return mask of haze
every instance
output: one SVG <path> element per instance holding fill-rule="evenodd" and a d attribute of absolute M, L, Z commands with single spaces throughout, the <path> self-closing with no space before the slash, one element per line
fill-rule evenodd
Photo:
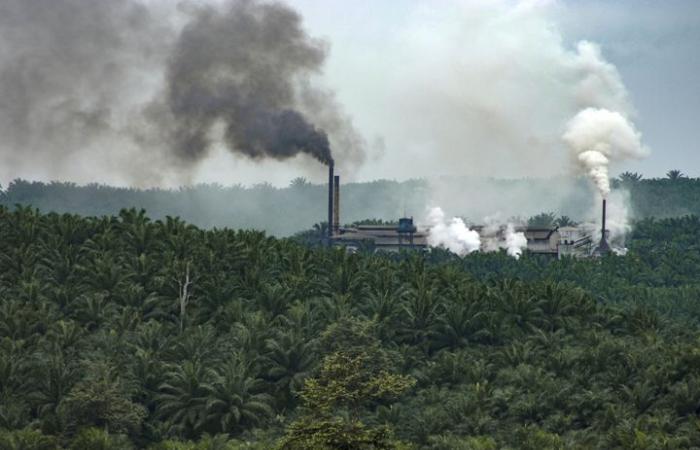
<path fill-rule="evenodd" d="M 694 119 L 700 103 L 700 83 L 693 79 L 700 69 L 700 57 L 695 50 L 700 42 L 700 8 L 696 2 L 677 0 L 663 3 L 631 1 L 446 1 L 442 3 L 400 0 L 385 3 L 295 0 L 288 3 L 302 15 L 302 25 L 311 37 L 323 39 L 329 51 L 323 70 L 313 77 L 320 88 L 334 93 L 340 116 L 352 123 L 365 149 L 364 165 L 349 164 L 343 174 L 346 179 L 362 180 L 465 175 L 512 178 L 565 175 L 571 172 L 570 156 L 560 139 L 567 122 L 585 102 L 628 112 L 652 152 L 647 159 L 611 167 L 613 175 L 623 170 L 637 170 L 655 177 L 674 167 L 695 176 L 700 163 Z M 14 178 L 50 179 L 142 186 L 174 186 L 202 182 L 251 184 L 265 181 L 281 186 L 300 175 L 321 183 L 325 169 L 304 154 L 291 160 L 256 160 L 226 151 L 221 141 L 203 161 L 185 170 L 171 170 L 155 154 L 149 141 L 129 142 L 113 127 L 93 140 L 85 141 L 81 128 L 58 128 L 32 150 L 21 140 L 5 139 L 0 152 L 0 182 L 5 185 Z M 112 105 L 120 122 L 132 124 L 134 104 L 151 100 L 162 87 L 162 61 L 169 37 L 183 22 L 181 11 L 206 2 L 185 2 L 178 13 L 171 2 L 150 1 L 147 5 L 163 17 L 149 32 L 158 37 L 149 50 L 153 57 L 139 61 L 129 84 L 100 80 L 105 99 L 118 98 L 120 103 Z M 575 77 L 590 61 L 575 46 L 583 39 L 599 45 L 600 61 L 592 59 L 598 75 L 592 88 Z M 87 94 L 76 81 L 68 98 Z M 0 129 L 7 135 L 17 128 L 5 118 Z M 11 104 L 12 93 L 2 92 L 4 110 Z M 7 47 L 0 54 L 3 70 L 7 69 Z M 70 152 L 54 151 L 52 144 L 70 146 Z M 18 2 L 2 0 L 6 7 Z"/>

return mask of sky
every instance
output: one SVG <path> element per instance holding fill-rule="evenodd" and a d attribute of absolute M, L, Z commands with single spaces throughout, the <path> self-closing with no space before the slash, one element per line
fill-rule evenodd
<path fill-rule="evenodd" d="M 637 124 L 652 152 L 649 158 L 629 167 L 651 176 L 662 176 L 669 169 L 676 168 L 694 176 L 700 175 L 700 86 L 700 2 L 693 0 L 673 0 L 665 1 L 633 0 L 591 1 L 567 2 L 559 19 L 565 36 L 571 42 L 582 39 L 590 39 L 600 43 L 607 58 L 617 66 L 626 85 L 637 113 Z"/>
<path fill-rule="evenodd" d="M 322 71 L 305 80 L 330 95 L 343 117 L 362 140 L 366 155 L 363 165 L 343 163 L 344 148 L 336 148 L 339 170 L 345 180 L 398 179 L 465 175 L 500 178 L 540 177 L 581 174 L 562 138 L 569 121 L 584 108 L 605 108 L 622 114 L 641 136 L 647 158 L 614 161 L 610 169 L 611 176 L 627 170 L 640 172 L 649 177 L 662 176 L 672 168 L 700 177 L 700 148 L 697 123 L 700 106 L 700 0 L 384 0 L 287 0 L 289 5 L 300 13 L 307 35 L 320 40 L 328 53 Z M 8 39 L 0 43 L 0 135 L 0 185 L 16 178 L 169 187 L 201 182 L 254 184 L 266 181 L 281 187 L 300 175 L 318 183 L 324 180 L 325 168 L 304 155 L 283 161 L 255 161 L 227 149 L 223 142 L 213 146 L 207 158 L 183 170 L 171 170 L 146 139 L 131 141 L 125 136 L 146 121 L 140 114 L 144 106 L 156 104 L 164 90 L 161 84 L 174 29 L 186 22 L 186 12 L 199 5 L 229 0 L 185 0 L 178 9 L 171 0 L 123 0 L 119 2 L 142 1 L 161 11 L 162 25 L 141 29 L 153 34 L 133 38 L 116 29 L 104 37 L 107 53 L 91 46 L 91 38 L 82 37 L 82 20 L 67 21 L 34 11 L 47 0 L 0 0 L 0 7 L 22 9 L 27 27 L 0 20 L 0 30 Z M 87 70 L 65 67 L 58 51 L 80 58 Z M 81 147 L 81 136 L 88 119 L 102 127 Z M 31 77 L 18 85 L 34 87 L 26 92 L 2 91 L 20 76 Z M 36 129 L 46 133 L 41 139 L 26 138 Z M 37 67 L 22 52 L 39 55 Z M 57 4 L 75 4 L 85 0 L 56 0 Z M 63 106 L 76 106 L 77 115 L 63 111 Z M 85 20 L 107 20 L 97 12 Z M 126 47 L 110 44 L 126 38 Z M 23 108 L 22 97 L 35 102 Z M 11 67 L 8 61 L 20 62 L 26 66 Z M 42 89 L 55 95 L 44 100 Z M 102 64 L 92 66 L 88 54 Z M 105 75 L 101 68 L 119 68 Z M 312 118 L 324 113 L 306 110 Z M 148 42 L 146 52 L 134 52 Z M 18 133 L 18 123 L 30 131 Z"/>
<path fill-rule="evenodd" d="M 539 3 L 547 20 L 557 28 L 563 40 L 562 47 L 571 49 L 581 40 L 589 40 L 599 45 L 606 60 L 615 65 L 627 89 L 635 123 L 651 153 L 649 157 L 641 161 L 631 161 L 612 169 L 613 173 L 628 170 L 643 172 L 646 176 L 663 176 L 670 169 L 677 168 L 690 175 L 700 176 L 700 77 L 700 0 L 651 1 L 647 0 L 560 0 Z M 381 93 L 395 82 L 387 74 L 393 71 L 386 67 L 384 48 L 398 48 L 397 40 L 406 45 L 406 35 L 417 32 L 416 18 L 427 9 L 451 9 L 455 4 L 489 3 L 477 2 L 398 0 L 379 2 L 364 0 L 352 2 L 335 1 L 295 0 L 291 2 L 301 11 L 311 32 L 326 38 L 332 46 L 327 72 L 329 83 L 336 87 L 342 102 L 359 125 L 370 137 L 382 137 L 390 164 L 373 166 L 361 174 L 361 178 L 392 177 L 391 166 L 402 164 L 389 156 L 401 154 L 401 150 L 393 147 L 401 141 L 396 137 L 407 131 L 389 130 L 385 116 L 387 96 Z M 402 169 L 403 175 L 416 176 L 432 164 L 422 161 L 417 167 Z M 450 27 L 455 23 L 448 17 L 437 14 L 435 28 Z M 489 167 L 487 175 L 517 176 L 517 170 L 499 172 L 498 168 Z M 434 51 L 439 52 L 437 40 L 434 48 L 416 52 L 414 57 L 421 58 Z M 411 62 L 389 56 L 390 64 L 412 66 Z M 450 172 L 452 168 L 436 165 L 433 174 Z M 435 71 L 449 71 L 452 66 L 435 67 Z M 462 42 L 463 47 L 471 46 L 471 42 Z"/>

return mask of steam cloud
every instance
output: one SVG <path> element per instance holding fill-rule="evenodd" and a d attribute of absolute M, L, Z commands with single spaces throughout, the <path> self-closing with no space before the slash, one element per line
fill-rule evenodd
<path fill-rule="evenodd" d="M 437 207 L 431 209 L 428 215 L 427 220 L 429 227 L 428 244 L 433 247 L 443 247 L 458 255 L 463 256 L 478 250 L 481 245 L 480 238 L 478 232 L 471 230 L 467 227 L 462 219 L 458 218 L 453 218 L 447 223 L 445 214 L 441 208 Z"/>
<path fill-rule="evenodd" d="M 516 232 L 514 228 L 513 224 L 508 224 L 505 231 L 505 247 L 508 255 L 513 257 L 518 260 L 522 254 L 523 250 L 527 248 L 527 240 L 523 232 Z"/>
<path fill-rule="evenodd" d="M 641 145 L 641 136 L 632 123 L 625 118 L 622 114 L 604 109 L 588 108 L 578 113 L 568 124 L 563 138 L 573 153 L 580 166 L 592 180 L 603 198 L 607 198 L 610 193 L 609 170 L 610 163 L 635 158 L 641 158 L 647 155 L 648 151 Z"/>
<path fill-rule="evenodd" d="M 438 206 L 430 210 L 427 217 L 428 231 L 428 244 L 433 247 L 440 247 L 445 248 L 458 255 L 463 256 L 479 250 L 486 252 L 493 252 L 504 248 L 509 256 L 519 259 L 522 254 L 523 250 L 527 248 L 527 240 L 523 232 L 517 232 L 513 224 L 509 223 L 504 227 L 499 225 L 493 220 L 487 220 L 488 225 L 481 229 L 481 233 L 468 227 L 462 219 L 454 217 L 447 222 L 445 212 Z"/>
<path fill-rule="evenodd" d="M 358 167 L 364 161 L 364 141 L 340 109 L 332 93 L 318 84 L 327 54 L 327 44 L 309 36 L 303 28 L 301 16 L 282 3 L 247 0 L 178 5 L 140 0 L 0 0 L 0 161 L 0 178 L 23 176 L 137 184 L 162 184 L 163 178 L 189 174 L 217 146 L 257 161 L 266 158 L 284 160 L 303 153 L 328 164 L 333 146 L 342 165 Z M 180 185 L 184 179 L 178 178 L 173 184 Z"/>

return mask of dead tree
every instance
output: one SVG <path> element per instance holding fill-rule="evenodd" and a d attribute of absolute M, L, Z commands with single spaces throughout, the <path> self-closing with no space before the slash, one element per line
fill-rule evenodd
<path fill-rule="evenodd" d="M 186 316 L 186 308 L 189 301 L 191 295 L 189 290 L 192 283 L 190 276 L 190 263 L 186 262 L 184 279 L 178 277 L 179 293 L 180 321 L 180 335 L 184 331 L 184 327 Z"/>

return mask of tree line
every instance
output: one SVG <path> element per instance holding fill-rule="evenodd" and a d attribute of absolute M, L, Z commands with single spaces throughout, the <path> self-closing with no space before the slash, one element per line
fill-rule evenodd
<path fill-rule="evenodd" d="M 295 178 L 287 188 L 278 188 L 266 183 L 250 186 L 199 185 L 172 190 L 120 188 L 94 184 L 83 186 L 65 182 L 35 182 L 16 180 L 0 191 L 0 204 L 12 208 L 17 204 L 39 208 L 43 212 L 71 213 L 87 216 L 116 215 L 122 208 L 145 208 L 153 218 L 163 220 L 168 216 L 178 217 L 202 228 L 222 227 L 263 230 L 272 235 L 283 237 L 308 229 L 326 217 L 327 193 L 325 185 L 312 184 L 303 178 Z M 384 180 L 362 183 L 343 183 L 341 187 L 341 220 L 348 224 L 369 218 L 394 221 L 405 215 L 414 216 L 420 221 L 437 196 L 442 207 L 459 216 L 467 215 L 468 221 L 477 223 L 499 211 L 526 219 L 547 210 L 575 221 L 583 221 L 595 207 L 592 203 L 593 193 L 587 180 L 564 178 L 507 180 L 454 177 L 436 180 L 409 180 L 401 182 Z M 692 214 L 700 215 L 700 179 L 687 177 L 677 171 L 671 171 L 666 178 L 645 179 L 639 174 L 627 172 L 613 180 L 613 187 L 629 191 L 632 214 L 636 219 L 675 217 Z M 438 192 L 450 192 L 447 196 L 440 196 Z"/>

